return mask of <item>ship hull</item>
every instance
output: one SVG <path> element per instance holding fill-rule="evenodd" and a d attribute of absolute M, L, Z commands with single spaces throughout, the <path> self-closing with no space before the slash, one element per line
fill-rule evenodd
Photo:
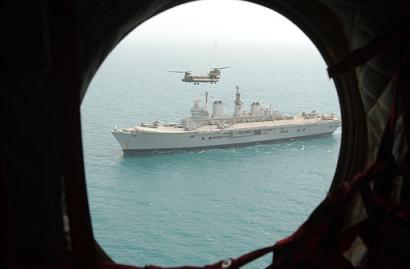
<path fill-rule="evenodd" d="M 123 149 L 124 154 L 135 154 L 154 153 L 182 151 L 191 151 L 211 149 L 213 148 L 220 149 L 225 149 L 243 147 L 261 144 L 271 144 L 278 143 L 295 139 L 302 139 L 317 138 L 329 136 L 334 132 L 327 133 L 300 137 L 294 138 L 287 138 L 268 140 L 251 142 L 231 144 L 228 144 L 209 146 L 192 147 L 186 148 L 169 148 L 147 149 Z"/>
<path fill-rule="evenodd" d="M 283 140 L 329 135 L 333 133 L 339 126 L 338 121 L 327 121 L 320 123 L 285 126 L 269 126 L 253 128 L 241 128 L 239 129 L 231 128 L 215 131 L 193 131 L 171 132 L 167 133 L 152 131 L 154 132 L 140 131 L 131 132 L 113 131 L 112 133 L 119 143 L 124 153 L 137 153 L 165 151 L 192 150 L 214 148 L 226 148 L 250 145 L 264 143 L 271 143 Z"/>

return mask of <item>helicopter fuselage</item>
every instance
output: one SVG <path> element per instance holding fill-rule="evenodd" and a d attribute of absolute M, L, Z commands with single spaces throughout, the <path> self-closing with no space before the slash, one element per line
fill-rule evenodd
<path fill-rule="evenodd" d="M 209 76 L 211 75 L 205 76 L 197 76 L 187 75 L 189 76 L 185 76 L 182 80 L 184 82 L 193 82 L 194 84 L 205 83 L 209 83 L 213 84 L 219 81 L 220 77 L 218 76 Z"/>
<path fill-rule="evenodd" d="M 230 67 L 217 67 L 212 69 L 211 69 L 207 75 L 192 75 L 191 71 L 177 71 L 173 70 L 167 72 L 180 73 L 184 73 L 184 78 L 181 80 L 184 82 L 192 82 L 196 85 L 199 85 L 199 83 L 208 83 L 215 84 L 219 81 L 221 73 L 220 69 L 225 69 Z"/>

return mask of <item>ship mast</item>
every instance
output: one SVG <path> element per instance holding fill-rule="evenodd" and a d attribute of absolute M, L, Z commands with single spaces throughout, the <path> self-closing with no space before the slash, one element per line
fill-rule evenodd
<path fill-rule="evenodd" d="M 235 117 L 239 117 L 242 113 L 242 106 L 243 102 L 241 100 L 240 95 L 239 88 L 240 87 L 236 86 L 236 98 L 234 102 L 235 107 L 234 114 Z"/>

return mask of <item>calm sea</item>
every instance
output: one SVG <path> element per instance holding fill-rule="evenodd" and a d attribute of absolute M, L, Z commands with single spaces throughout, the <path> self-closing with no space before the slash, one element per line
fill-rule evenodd
<path fill-rule="evenodd" d="M 314 110 L 321 112 L 341 114 L 334 84 L 326 76 L 326 65 L 313 45 L 278 44 L 274 45 L 239 44 L 232 46 L 190 46 L 183 44 L 142 44 L 130 41 L 121 43 L 106 60 L 91 83 L 82 105 L 82 124 L 86 172 L 92 219 L 95 236 L 104 249 L 118 262 L 137 265 L 154 264 L 171 266 L 187 264 L 202 265 L 230 257 L 234 257 L 251 250 L 269 245 L 291 233 L 305 220 L 327 192 L 334 174 L 340 146 L 341 130 L 325 138 L 307 139 L 229 149 L 215 149 L 165 154 L 123 156 L 121 149 L 110 132 L 115 127 L 131 127 L 140 123 L 158 120 L 175 122 L 187 116 L 195 98 L 204 98 L 204 92 L 208 91 L 212 100 L 223 99 L 232 112 L 236 84 L 240 87 L 246 110 L 253 101 L 271 104 L 280 111 L 291 115 Z M 180 70 L 206 73 L 210 67 L 231 66 L 222 71 L 222 78 L 219 84 L 197 86 L 181 82 L 182 74 L 170 73 L 166 70 Z M 261 268 L 270 262 L 270 256 L 247 267 Z"/>

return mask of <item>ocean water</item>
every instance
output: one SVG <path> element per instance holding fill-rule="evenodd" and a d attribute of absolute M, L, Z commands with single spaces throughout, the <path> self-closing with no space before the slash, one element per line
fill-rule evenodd
<path fill-rule="evenodd" d="M 83 101 L 81 112 L 87 184 L 95 238 L 114 260 L 121 263 L 138 265 L 153 264 L 171 266 L 188 264 L 202 265 L 237 256 L 254 249 L 270 245 L 293 232 L 325 196 L 333 177 L 339 153 L 341 130 L 328 137 L 295 140 L 236 148 L 125 156 L 110 131 L 116 126 L 127 127 L 156 120 L 176 122 L 187 116 L 195 98 L 203 99 L 205 90 L 209 92 L 211 100 L 223 99 L 228 106 L 227 110 L 232 111 L 236 84 L 240 87 L 246 110 L 254 100 L 271 105 L 282 112 L 292 115 L 313 110 L 341 115 L 334 83 L 326 77 L 326 65 L 314 46 L 310 44 L 238 44 L 227 47 L 190 46 L 182 44 L 145 44 L 130 40 L 119 45 L 105 61 L 94 78 Z M 231 66 L 223 71 L 219 84 L 197 86 L 181 82 L 182 74 L 170 73 L 166 70 L 186 70 L 205 73 L 214 66 Z M 270 256 L 248 266 L 247 268 L 261 268 L 270 262 Z"/>

